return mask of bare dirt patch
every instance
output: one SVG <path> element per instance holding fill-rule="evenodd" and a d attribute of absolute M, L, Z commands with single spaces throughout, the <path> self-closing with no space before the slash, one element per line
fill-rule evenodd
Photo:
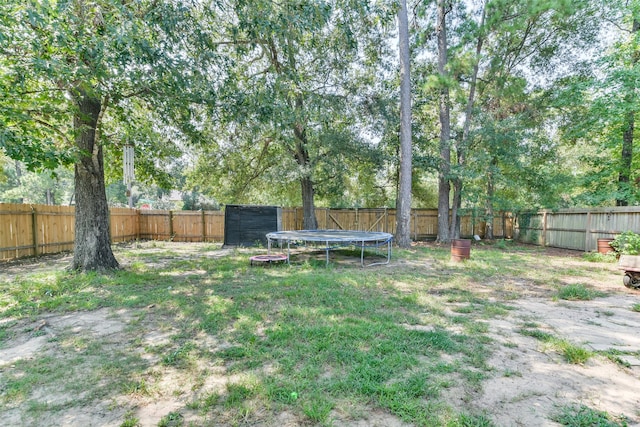
<path fill-rule="evenodd" d="M 591 301 L 569 302 L 556 302 L 543 299 L 532 299 L 511 303 L 516 309 L 507 318 L 490 320 L 492 335 L 496 342 L 496 349 L 489 363 L 494 369 L 494 375 L 482 384 L 482 391 L 477 394 L 473 404 L 491 414 L 497 425 L 537 426 L 553 425 L 547 417 L 563 402 L 579 402 L 585 405 L 608 413 L 613 416 L 626 416 L 630 425 L 638 425 L 640 418 L 640 360 L 634 356 L 623 355 L 619 356 L 624 364 L 614 363 L 603 355 L 590 358 L 584 365 L 567 364 L 562 356 L 545 348 L 544 344 L 532 337 L 523 335 L 518 331 L 527 323 L 535 323 L 539 329 L 566 339 L 578 345 L 597 351 L 637 352 L 640 347 L 640 336 L 638 332 L 638 313 L 631 311 L 631 305 L 638 300 L 638 295 L 630 293 L 621 294 Z"/>

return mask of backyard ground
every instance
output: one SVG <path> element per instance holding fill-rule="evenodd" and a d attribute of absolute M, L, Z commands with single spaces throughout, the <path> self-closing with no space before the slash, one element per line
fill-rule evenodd
<path fill-rule="evenodd" d="M 64 255 L 0 264 L 0 412 L 5 426 L 221 426 L 244 425 L 273 426 L 323 425 L 344 426 L 640 426 L 640 292 L 625 288 L 614 260 L 578 252 L 506 243 L 474 244 L 469 262 L 451 263 L 448 248 L 425 243 L 408 250 L 394 250 L 390 264 L 362 269 L 353 254 L 335 254 L 330 267 L 304 252 L 293 266 L 249 267 L 248 257 L 264 250 L 223 249 L 216 244 L 145 242 L 114 247 L 123 270 L 111 275 L 75 274 L 65 270 L 71 257 Z"/>

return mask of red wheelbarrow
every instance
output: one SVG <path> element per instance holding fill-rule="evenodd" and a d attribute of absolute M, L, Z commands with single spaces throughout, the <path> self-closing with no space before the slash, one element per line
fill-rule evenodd
<path fill-rule="evenodd" d="M 619 269 L 624 270 L 625 274 L 623 278 L 623 282 L 626 287 L 633 289 L 640 289 L 640 255 L 621 255 L 618 263 Z"/>

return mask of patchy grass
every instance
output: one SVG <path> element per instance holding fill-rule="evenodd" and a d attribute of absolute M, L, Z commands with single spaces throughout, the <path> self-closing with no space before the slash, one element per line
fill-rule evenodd
<path fill-rule="evenodd" d="M 551 333 L 535 328 L 533 329 L 525 327 L 520 329 L 521 334 L 532 337 L 544 343 L 544 349 L 550 351 L 554 351 L 562 355 L 567 362 L 574 364 L 582 364 L 589 360 L 595 353 L 576 345 L 565 339 L 560 338 Z"/>
<path fill-rule="evenodd" d="M 596 410 L 584 405 L 568 405 L 559 408 L 556 414 L 553 415 L 551 419 L 559 423 L 564 426 L 573 427 L 624 427 L 628 425 L 624 419 L 618 420 L 614 418 L 605 412 Z"/>
<path fill-rule="evenodd" d="M 585 252 L 582 256 L 583 259 L 587 261 L 592 262 L 617 263 L 617 256 L 615 252 L 610 252 L 606 254 L 602 254 L 598 252 Z"/>
<path fill-rule="evenodd" d="M 126 268 L 111 274 L 75 274 L 62 269 L 47 273 L 25 272 L 0 284 L 0 345 L 14 339 L 19 324 L 30 324 L 40 317 L 108 309 L 127 326 L 120 332 L 99 337 L 70 329 L 51 335 L 41 356 L 19 360 L 0 377 L 0 411 L 21 407 L 24 419 L 34 424 L 46 414 L 54 416 L 74 407 L 90 406 L 106 400 L 122 411 L 121 426 L 141 425 L 133 403 L 120 407 L 125 402 L 146 402 L 177 395 L 186 403 L 178 409 L 171 408 L 156 424 L 165 426 L 223 424 L 227 425 L 276 424 L 277 415 L 287 413 L 300 425 L 339 425 L 342 420 L 366 420 L 372 411 L 388 414 L 411 425 L 447 426 L 493 426 L 489 415 L 456 408 L 446 398 L 453 388 L 463 401 L 472 401 L 485 379 L 496 374 L 488 364 L 493 346 L 489 320 L 508 316 L 514 308 L 501 300 L 519 299 L 513 278 L 533 286 L 560 284 L 563 272 L 550 268 L 541 274 L 540 250 L 505 242 L 474 248 L 471 260 L 461 265 L 449 262 L 449 248 L 394 249 L 393 260 L 400 260 L 399 266 L 359 268 L 359 253 L 344 252 L 327 268 L 322 254 L 293 266 L 249 267 L 248 257 L 256 251 L 234 250 L 223 252 L 215 245 L 201 245 L 195 257 L 152 243 L 141 250 L 125 249 L 116 254 Z M 542 329 L 533 322 L 523 325 L 521 333 L 535 338 L 564 356 L 569 363 L 584 363 L 592 354 Z M 559 299 L 591 299 L 598 294 L 582 285 L 558 294 Z M 43 391 L 68 397 L 56 402 L 44 400 Z M 482 283 L 491 283 L 491 298 L 478 289 Z M 504 377 L 519 377 L 520 371 L 503 370 Z M 49 333 L 33 329 L 33 336 Z"/>
<path fill-rule="evenodd" d="M 589 287 L 583 284 L 578 283 L 563 286 L 559 288 L 556 296 L 558 299 L 574 301 L 586 301 L 591 300 L 595 298 L 605 296 L 605 293 L 596 291 Z"/>

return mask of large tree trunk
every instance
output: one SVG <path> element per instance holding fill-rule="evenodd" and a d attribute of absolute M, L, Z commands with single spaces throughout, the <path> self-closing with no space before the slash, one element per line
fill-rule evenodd
<path fill-rule="evenodd" d="M 308 151 L 307 150 L 307 143 L 306 128 L 301 124 L 294 125 L 294 134 L 296 138 L 296 142 L 295 157 L 298 164 L 303 171 L 303 175 L 300 180 L 301 184 L 303 211 L 303 228 L 307 230 L 314 230 L 318 228 L 318 223 L 315 214 L 314 192 L 315 193 L 313 181 L 311 177 L 311 170 Z M 299 97 L 296 101 L 296 107 L 302 109 L 302 101 Z"/>
<path fill-rule="evenodd" d="M 466 162 L 466 150 L 468 145 L 468 141 L 473 110 L 479 65 L 484 39 L 484 25 L 486 13 L 486 2 L 484 2 L 479 28 L 479 32 L 476 47 L 476 55 L 469 89 L 462 134 L 456 145 L 458 168 L 463 169 Z M 454 194 L 452 204 L 452 212 L 451 219 L 450 234 L 452 238 L 460 238 L 460 222 L 459 211 L 461 207 L 463 184 L 463 180 L 459 173 L 453 178 Z"/>
<path fill-rule="evenodd" d="M 400 74 L 401 83 L 400 88 L 400 165 L 399 188 L 397 202 L 396 240 L 399 247 L 406 248 L 411 247 L 410 228 L 411 209 L 412 159 L 411 126 L 411 98 L 409 42 L 406 0 L 400 0 L 400 8 L 398 12 L 399 34 Z"/>
<path fill-rule="evenodd" d="M 318 225 L 315 213 L 314 194 L 314 186 L 312 181 L 309 177 L 305 177 L 301 178 L 301 182 L 303 206 L 303 228 L 307 230 L 314 230 L 318 228 Z"/>
<path fill-rule="evenodd" d="M 439 100 L 440 138 L 439 146 L 440 154 L 440 162 L 438 176 L 438 234 L 437 239 L 439 242 L 446 243 L 450 241 L 449 218 L 449 211 L 450 183 L 449 179 L 451 158 L 450 137 L 449 86 L 444 82 L 441 83 Z M 437 29 L 438 51 L 438 71 L 442 79 L 446 78 L 447 52 L 448 48 L 447 43 L 445 0 L 438 0 L 438 22 Z"/>
<path fill-rule="evenodd" d="M 72 268 L 83 271 L 97 271 L 117 269 L 119 265 L 113 254 L 110 244 L 109 221 L 109 214 L 104 181 L 103 152 L 97 137 L 97 127 L 101 112 L 102 104 L 100 100 L 83 90 L 78 90 L 75 95 L 78 111 L 74 116 L 75 142 L 81 156 L 75 166 L 75 241 Z"/>

